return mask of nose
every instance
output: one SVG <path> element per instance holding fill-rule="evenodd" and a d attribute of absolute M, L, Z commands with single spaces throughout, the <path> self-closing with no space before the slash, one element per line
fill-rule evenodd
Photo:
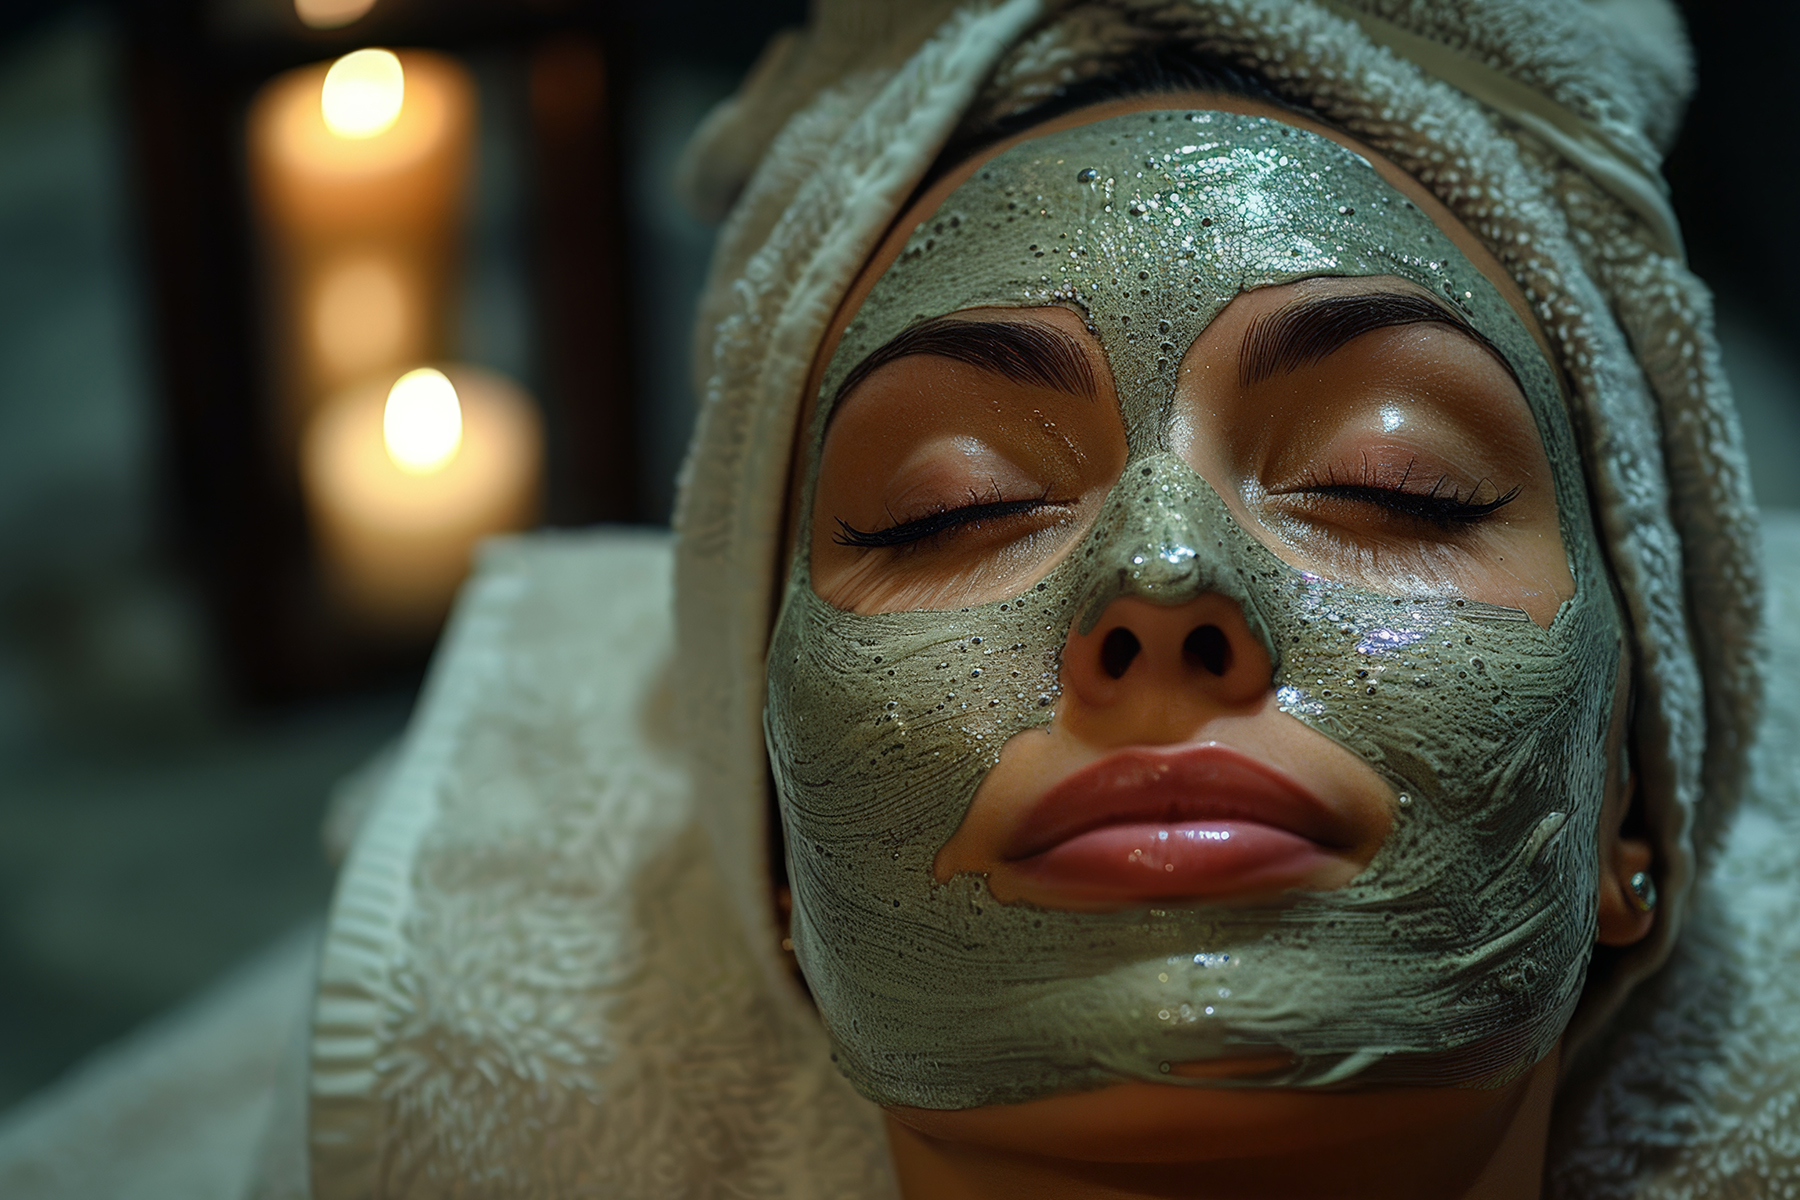
<path fill-rule="evenodd" d="M 1065 699 L 1058 717 L 1071 732 L 1097 745 L 1160 744 L 1186 740 L 1214 717 L 1249 714 L 1259 709 L 1272 685 L 1272 665 L 1268 651 L 1250 629 L 1238 602 L 1214 592 L 1179 605 L 1158 605 L 1131 596 L 1112 601 L 1088 634 L 1072 630 L 1063 649 L 1062 666 Z"/>

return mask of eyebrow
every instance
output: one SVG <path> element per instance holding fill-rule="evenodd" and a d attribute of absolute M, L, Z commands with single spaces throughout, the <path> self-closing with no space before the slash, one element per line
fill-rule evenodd
<path fill-rule="evenodd" d="M 902 358 L 921 355 L 942 358 L 968 365 L 1023 385 L 1042 387 L 1093 398 L 1099 391 L 1088 357 L 1074 337 L 1048 326 L 1027 321 L 977 321 L 940 317 L 925 320 L 908 328 L 868 355 L 845 378 L 834 397 L 834 406 L 875 371 Z"/>
<path fill-rule="evenodd" d="M 1424 324 L 1446 325 L 1482 345 L 1511 375 L 1512 367 L 1491 341 L 1457 314 L 1425 297 L 1402 292 L 1374 292 L 1304 297 L 1255 320 L 1246 333 L 1240 354 L 1240 385 L 1245 387 L 1319 362 L 1362 335 L 1385 328 Z"/>

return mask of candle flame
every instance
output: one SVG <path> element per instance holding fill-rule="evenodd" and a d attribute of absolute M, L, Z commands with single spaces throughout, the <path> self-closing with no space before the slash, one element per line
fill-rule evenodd
<path fill-rule="evenodd" d="M 322 30 L 339 28 L 352 23 L 364 16 L 373 6 L 375 0 L 295 0 L 294 6 L 299 20 L 309 28 Z"/>
<path fill-rule="evenodd" d="M 390 51 L 379 49 L 363 49 L 346 54 L 333 63 L 326 75 L 321 92 L 321 108 L 325 124 L 332 133 L 347 139 L 365 139 L 381 134 L 393 126 L 400 114 L 404 99 L 404 72 L 399 59 Z"/>
<path fill-rule="evenodd" d="M 386 402 L 383 421 L 384 440 L 389 457 L 402 471 L 417 475 L 430 474 L 444 467 L 457 453 L 462 441 L 463 423 L 461 409 L 455 389 L 444 373 L 432 368 L 420 368 L 407 372 L 393 385 Z"/>

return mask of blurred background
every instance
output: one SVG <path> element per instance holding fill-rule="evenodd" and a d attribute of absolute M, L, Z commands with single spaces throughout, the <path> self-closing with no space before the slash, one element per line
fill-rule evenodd
<path fill-rule="evenodd" d="M 671 168 L 689 131 L 732 88 L 771 33 L 804 20 L 804 0 L 669 0 L 657 6 L 579 0 L 11 0 L 0 8 L 0 1112 L 325 906 L 332 875 L 320 838 L 329 804 L 401 730 L 472 537 L 500 529 L 602 522 L 665 524 L 694 408 L 687 372 L 691 313 L 713 237 L 670 197 Z M 1800 36 L 1800 7 L 1696 0 L 1688 5 L 1702 88 L 1669 170 L 1697 269 L 1718 288 L 1722 340 L 1744 413 L 1760 501 L 1800 508 L 1800 302 L 1788 282 L 1800 269 L 1789 213 L 1800 139 L 1777 83 Z"/>

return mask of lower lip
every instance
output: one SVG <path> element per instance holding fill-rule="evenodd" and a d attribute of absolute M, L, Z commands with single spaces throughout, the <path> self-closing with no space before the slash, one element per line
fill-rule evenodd
<path fill-rule="evenodd" d="M 1291 832 L 1256 822 L 1236 820 L 1196 820 L 1179 822 L 1113 824 L 1091 829 L 1014 865 L 1037 882 L 1067 893 L 1112 900 L 1236 897 L 1304 885 L 1309 876 L 1331 859 L 1317 843 Z"/>

